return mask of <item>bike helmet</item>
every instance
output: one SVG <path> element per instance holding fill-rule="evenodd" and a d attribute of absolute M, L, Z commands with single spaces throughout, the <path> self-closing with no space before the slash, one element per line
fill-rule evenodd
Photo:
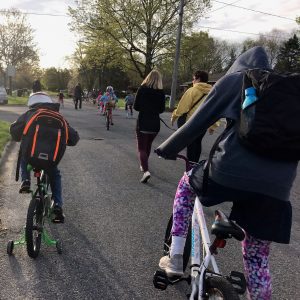
<path fill-rule="evenodd" d="M 111 86 L 107 86 L 106 91 L 109 92 L 113 92 L 113 87 Z"/>
<path fill-rule="evenodd" d="M 37 93 L 32 93 L 29 97 L 27 105 L 30 107 L 35 104 L 40 103 L 53 103 L 52 99 L 47 93 L 41 92 L 35 92 Z"/>

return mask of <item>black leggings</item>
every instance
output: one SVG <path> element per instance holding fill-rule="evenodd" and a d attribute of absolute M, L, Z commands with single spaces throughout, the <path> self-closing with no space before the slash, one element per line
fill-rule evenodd
<path fill-rule="evenodd" d="M 151 152 L 151 148 L 153 140 L 154 140 L 157 135 L 157 133 L 143 133 L 139 131 L 136 131 L 137 142 L 138 152 L 139 156 L 140 164 L 145 172 L 148 171 L 148 160 Z"/>

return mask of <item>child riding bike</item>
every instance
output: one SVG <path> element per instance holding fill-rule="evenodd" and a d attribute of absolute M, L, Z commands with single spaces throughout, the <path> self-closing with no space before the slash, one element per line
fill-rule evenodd
<path fill-rule="evenodd" d="M 292 207 L 289 198 L 291 188 L 296 175 L 298 162 L 275 160 L 257 154 L 247 149 L 239 142 L 237 126 L 230 126 L 215 151 L 210 166 L 206 194 L 197 192 L 199 199 L 204 206 L 211 206 L 224 202 L 233 202 L 230 218 L 235 221 L 245 230 L 246 236 L 242 244 L 244 267 L 249 297 L 253 300 L 263 299 L 270 300 L 272 292 L 271 278 L 269 266 L 270 243 L 274 242 L 288 244 L 290 240 L 291 228 Z M 239 120 L 241 107 L 241 94 L 244 71 L 255 68 L 270 70 L 268 57 L 263 47 L 255 47 L 241 54 L 224 76 L 214 86 L 203 105 L 196 111 L 195 116 L 191 119 L 155 150 L 159 156 L 171 159 L 193 141 L 203 130 L 208 128 L 219 119 L 225 117 L 231 123 Z M 196 195 L 196 191 L 203 190 L 203 168 L 200 166 L 184 174 L 178 185 L 174 201 L 173 214 L 172 241 L 170 255 L 161 258 L 159 265 L 168 274 L 183 276 L 183 253 Z"/>
<path fill-rule="evenodd" d="M 104 109 L 103 114 L 104 116 L 106 113 L 106 112 L 108 113 L 110 122 L 110 125 L 114 125 L 113 122 L 112 115 L 112 111 L 115 107 L 117 100 L 118 100 L 115 94 L 112 86 L 107 86 L 105 94 L 100 98 L 100 100 L 103 104 Z"/>
<path fill-rule="evenodd" d="M 133 106 L 135 98 L 134 94 L 129 89 L 129 92 L 127 96 L 125 98 L 125 109 L 127 118 L 132 117 L 133 115 Z"/>
<path fill-rule="evenodd" d="M 19 142 L 23 140 L 23 136 L 24 130 L 28 123 L 37 112 L 38 110 L 42 111 L 57 112 L 59 111 L 59 103 L 53 103 L 52 98 L 45 93 L 41 92 L 36 92 L 38 93 L 31 94 L 28 100 L 29 110 L 20 116 L 15 122 L 11 124 L 10 129 L 10 133 L 13 139 L 14 140 Z M 62 208 L 63 204 L 61 182 L 61 177 L 60 172 L 56 165 L 46 170 L 49 177 L 53 199 L 55 204 L 54 209 L 54 217 L 52 221 L 56 223 L 64 223 L 64 216 Z M 27 169 L 28 162 L 26 157 L 21 156 L 20 166 L 21 170 L 21 177 L 22 183 L 19 192 L 22 193 L 29 193 L 30 191 L 31 182 L 30 173 Z M 68 127 L 68 146 L 75 146 L 79 140 L 79 136 L 77 132 L 71 127 L 66 123 Z M 38 139 L 39 135 L 37 134 L 36 138 Z M 21 153 L 25 153 L 22 150 Z"/>

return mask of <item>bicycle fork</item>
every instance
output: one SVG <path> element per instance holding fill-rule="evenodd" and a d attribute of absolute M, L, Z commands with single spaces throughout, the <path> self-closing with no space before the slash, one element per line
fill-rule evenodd
<path fill-rule="evenodd" d="M 210 248 L 211 243 L 206 223 L 202 206 L 195 200 L 195 206 L 192 217 L 192 227 L 191 234 L 192 232 L 191 243 L 191 285 L 192 289 L 191 294 L 189 299 L 193 300 L 197 298 L 199 299 L 204 299 L 205 293 L 205 281 L 206 271 L 210 263 L 212 265 L 214 273 L 219 274 L 219 269 L 216 263 L 215 258 L 211 253 Z M 203 254 L 201 256 L 201 244 L 203 248 L 202 250 Z M 207 254 L 204 256 L 205 252 Z"/>

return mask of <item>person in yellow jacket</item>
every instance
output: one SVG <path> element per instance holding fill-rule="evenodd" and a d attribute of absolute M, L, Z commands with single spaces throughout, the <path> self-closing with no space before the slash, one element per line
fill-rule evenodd
<path fill-rule="evenodd" d="M 180 100 L 177 107 L 173 112 L 171 117 L 171 121 L 172 125 L 177 120 L 178 127 L 182 126 L 192 115 L 196 110 L 204 101 L 206 97 L 210 91 L 212 87 L 208 82 L 208 73 L 204 71 L 199 70 L 194 73 L 193 78 L 193 86 L 186 91 Z M 189 161 L 197 162 L 199 161 L 202 149 L 202 140 L 206 132 L 205 130 L 198 138 L 187 147 L 187 157 Z M 217 121 L 215 124 L 211 126 L 208 130 L 209 134 L 213 134 L 214 130 L 220 125 Z"/>

